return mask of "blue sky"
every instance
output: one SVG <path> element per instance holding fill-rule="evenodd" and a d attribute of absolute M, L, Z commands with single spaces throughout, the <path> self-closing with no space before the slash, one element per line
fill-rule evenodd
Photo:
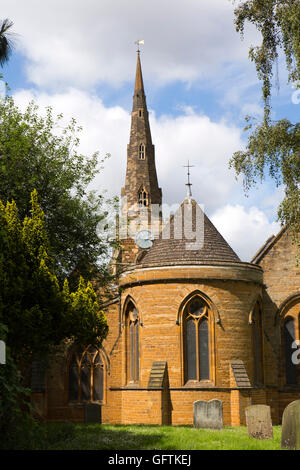
<path fill-rule="evenodd" d="M 185 195 L 186 176 L 182 167 L 189 160 L 195 166 L 192 171 L 193 195 L 205 208 L 208 215 L 243 260 L 249 260 L 265 240 L 280 228 L 276 220 L 276 208 L 282 197 L 283 188 L 278 188 L 268 179 L 245 197 L 241 180 L 236 181 L 232 170 L 228 170 L 228 161 L 234 151 L 241 149 L 245 143 L 243 130 L 245 114 L 261 117 L 262 108 L 261 93 L 254 66 L 248 59 L 249 44 L 259 44 L 259 34 L 252 28 L 246 28 L 244 42 L 234 29 L 232 3 L 227 0 L 189 0 L 159 1 L 85 0 L 84 5 L 78 0 L 43 0 L 29 0 L 21 3 L 16 0 L 2 0 L 2 16 L 14 20 L 15 49 L 10 62 L 1 70 L 17 103 L 23 110 L 30 99 L 35 99 L 42 109 L 49 104 L 58 112 L 63 112 L 67 119 L 74 116 L 83 127 L 81 138 L 81 151 L 88 155 L 97 150 L 103 155 L 110 152 L 111 156 L 93 187 L 110 195 L 118 194 L 124 181 L 126 164 L 126 147 L 129 137 L 130 117 L 136 61 L 134 40 L 145 39 L 142 55 L 142 65 L 153 139 L 156 149 L 156 159 L 159 182 L 163 190 L 164 204 L 180 204 Z M 279 61 L 280 91 L 273 90 L 274 119 L 285 117 L 293 121 L 299 118 L 299 106 L 292 102 L 293 87 L 286 84 L 286 73 L 283 61 Z"/>

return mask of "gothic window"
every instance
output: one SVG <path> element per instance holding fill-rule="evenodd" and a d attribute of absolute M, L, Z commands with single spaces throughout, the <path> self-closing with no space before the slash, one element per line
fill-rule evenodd
<path fill-rule="evenodd" d="M 210 354 L 209 335 L 210 331 L 209 320 L 209 308 L 205 301 L 200 297 L 196 297 L 191 300 L 185 309 L 183 320 L 184 331 L 185 377 L 185 382 L 194 381 L 198 382 L 202 380 L 210 380 Z"/>
<path fill-rule="evenodd" d="M 132 302 L 130 302 L 127 307 L 125 320 L 126 334 L 126 360 L 127 382 L 128 384 L 133 383 L 138 383 L 139 379 L 139 321 L 138 312 Z"/>
<path fill-rule="evenodd" d="M 258 385 L 263 383 L 263 348 L 262 325 L 262 317 L 261 310 L 259 304 L 257 304 L 253 312 L 252 319 L 252 346 L 253 350 L 254 370 L 254 384 Z"/>
<path fill-rule="evenodd" d="M 145 146 L 142 142 L 139 146 L 139 159 L 144 160 L 145 158 Z"/>
<path fill-rule="evenodd" d="M 72 354 L 69 366 L 69 400 L 79 402 L 90 402 L 92 401 L 103 402 L 104 392 L 104 365 L 101 359 L 99 350 L 95 347 L 89 346 L 90 347 L 76 349 Z"/>
<path fill-rule="evenodd" d="M 139 193 L 139 206 L 140 208 L 147 207 L 148 205 L 148 194 L 145 189 L 142 189 Z"/>
<path fill-rule="evenodd" d="M 142 117 L 142 110 L 140 108 L 139 113 L 139 117 Z"/>
<path fill-rule="evenodd" d="M 283 327 L 283 341 L 285 361 L 285 381 L 287 385 L 297 384 L 297 366 L 292 361 L 292 355 L 295 350 L 292 346 L 296 338 L 295 320 L 291 317 L 287 317 L 284 322 Z"/>

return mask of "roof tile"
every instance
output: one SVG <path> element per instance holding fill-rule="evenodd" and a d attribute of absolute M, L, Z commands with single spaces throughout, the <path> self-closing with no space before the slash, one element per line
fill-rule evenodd
<path fill-rule="evenodd" d="M 138 264 L 143 266 L 147 265 L 190 264 L 195 264 L 209 262 L 228 262 L 239 263 L 240 259 L 218 231 L 196 202 L 192 199 L 185 199 L 180 207 L 165 226 L 162 231 L 158 239 L 155 240 L 152 246 Z M 191 244 L 195 243 L 195 249 Z"/>

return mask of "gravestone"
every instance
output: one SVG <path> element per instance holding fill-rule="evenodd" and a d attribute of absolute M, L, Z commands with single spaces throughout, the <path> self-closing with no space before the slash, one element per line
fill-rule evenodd
<path fill-rule="evenodd" d="M 283 415 L 282 424 L 281 448 L 290 449 L 300 450 L 300 400 L 296 400 L 289 404 L 285 409 Z"/>
<path fill-rule="evenodd" d="M 222 401 L 215 399 L 208 402 L 200 400 L 193 402 L 194 422 L 194 427 L 198 428 L 223 429 L 223 405 Z"/>
<path fill-rule="evenodd" d="M 6 345 L 4 341 L 2 340 L 0 340 L 0 364 L 6 364 Z"/>
<path fill-rule="evenodd" d="M 84 410 L 84 419 L 85 423 L 101 423 L 101 405 L 94 403 L 89 403 L 85 405 Z"/>
<path fill-rule="evenodd" d="M 246 417 L 246 421 L 248 432 L 248 436 L 258 439 L 269 439 L 273 437 L 273 433 L 271 415 L 270 406 L 264 405 L 253 405 L 246 407 L 245 411 Z"/>

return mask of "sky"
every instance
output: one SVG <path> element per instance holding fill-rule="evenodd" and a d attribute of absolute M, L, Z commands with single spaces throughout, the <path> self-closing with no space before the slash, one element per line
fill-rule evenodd
<path fill-rule="evenodd" d="M 193 197 L 204 206 L 205 212 L 242 260 L 249 261 L 268 238 L 281 229 L 277 219 L 277 207 L 284 194 L 284 187 L 277 187 L 269 178 L 245 195 L 241 178 L 236 179 L 234 169 L 229 169 L 228 162 L 234 152 L 245 148 L 246 137 L 243 131 L 245 115 L 250 115 L 259 119 L 262 114 L 261 90 L 254 66 L 248 59 L 249 47 L 260 43 L 259 33 L 252 27 L 246 27 L 244 41 L 235 30 L 232 1 L 226 0 L 131 0 L 59 0 L 25 0 L 1 0 L 2 19 L 9 18 L 14 22 L 14 51 L 9 62 L 0 71 L 8 84 L 17 105 L 24 110 L 29 101 L 34 99 L 43 113 L 46 106 L 51 105 L 55 112 L 64 114 L 66 122 L 73 116 L 82 127 L 80 151 L 87 156 L 99 151 L 101 157 L 111 154 L 91 186 L 100 193 L 109 196 L 119 195 L 125 180 L 126 162 L 126 148 L 129 141 L 130 120 L 136 63 L 136 39 L 144 39 L 141 55 L 144 82 L 153 141 L 155 145 L 158 180 L 163 192 L 163 203 L 172 205 L 181 203 L 186 193 L 186 171 L 183 167 L 190 160 Z M 278 66 L 279 89 L 274 86 L 273 119 L 287 118 L 295 122 L 300 106 L 292 98 L 294 90 L 287 83 L 284 63 L 280 58 Z"/>

